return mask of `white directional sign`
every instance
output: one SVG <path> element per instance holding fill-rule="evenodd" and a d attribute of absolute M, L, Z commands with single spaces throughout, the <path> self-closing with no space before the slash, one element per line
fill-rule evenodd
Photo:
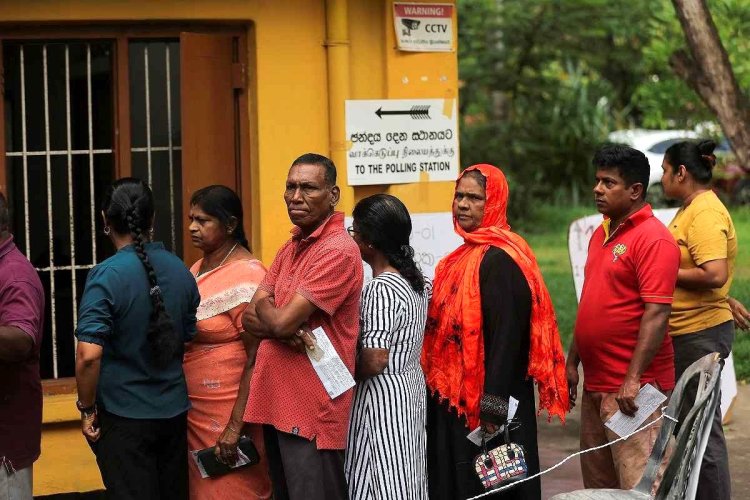
<path fill-rule="evenodd" d="M 403 99 L 399 100 L 347 100 L 346 105 L 347 163 L 348 185 L 370 185 L 418 182 L 422 180 L 429 181 L 454 181 L 459 173 L 457 113 L 455 100 L 431 99 Z"/>

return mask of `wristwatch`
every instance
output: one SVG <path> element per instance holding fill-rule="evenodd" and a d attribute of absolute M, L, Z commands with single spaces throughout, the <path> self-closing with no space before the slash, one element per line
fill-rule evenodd
<path fill-rule="evenodd" d="M 82 404 L 80 400 L 76 400 L 76 406 L 79 411 L 86 417 L 90 416 L 96 412 L 96 402 L 91 405 L 87 407 Z"/>

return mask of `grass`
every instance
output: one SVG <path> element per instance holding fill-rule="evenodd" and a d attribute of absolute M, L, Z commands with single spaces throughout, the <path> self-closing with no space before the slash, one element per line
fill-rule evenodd
<path fill-rule="evenodd" d="M 577 218 L 595 213 L 594 207 L 566 207 L 544 206 L 535 211 L 534 221 L 524 223 L 518 230 L 528 241 L 535 253 L 554 303 L 563 344 L 566 350 L 572 336 L 576 314 L 577 304 L 567 246 L 568 229 L 571 222 Z M 750 307 L 750 207 L 745 206 L 741 208 L 729 208 L 737 231 L 739 245 L 739 251 L 736 263 L 731 295 Z M 750 380 L 750 334 L 738 330 L 733 347 L 735 368 L 739 380 Z"/>

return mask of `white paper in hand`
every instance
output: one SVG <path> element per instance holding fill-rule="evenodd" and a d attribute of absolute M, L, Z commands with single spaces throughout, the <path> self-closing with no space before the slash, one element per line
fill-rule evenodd
<path fill-rule="evenodd" d="M 635 404 L 639 407 L 634 416 L 630 417 L 618 410 L 605 424 L 608 428 L 620 437 L 630 434 L 636 431 L 643 423 L 668 397 L 650 384 L 645 384 L 640 390 L 635 399 Z"/>
<path fill-rule="evenodd" d="M 307 354 L 316 372 L 324 386 L 330 398 L 334 399 L 355 385 L 354 379 L 335 349 L 328 336 L 322 328 L 318 327 L 312 332 L 315 338 L 316 345 L 314 353 L 307 349 Z"/>

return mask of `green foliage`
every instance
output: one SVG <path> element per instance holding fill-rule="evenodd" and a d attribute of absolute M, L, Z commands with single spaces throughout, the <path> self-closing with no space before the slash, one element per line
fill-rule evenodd
<path fill-rule="evenodd" d="M 527 220 L 519 229 L 519 233 L 525 237 L 535 253 L 554 304 L 559 328 L 563 344 L 566 350 L 572 338 L 577 309 L 577 302 L 567 246 L 568 229 L 571 222 L 581 217 L 595 213 L 593 206 L 576 206 L 563 208 L 550 205 L 543 205 L 536 212 L 532 220 Z"/>
<path fill-rule="evenodd" d="M 631 117 L 631 122 L 649 128 L 693 128 L 698 123 L 716 119 L 699 98 L 682 80 L 677 77 L 669 66 L 669 57 L 676 51 L 685 47 L 685 40 L 670 0 L 652 0 L 650 17 L 645 19 L 650 41 L 644 46 L 643 55 L 647 75 L 634 92 L 632 104 L 637 113 Z M 744 89 L 750 88 L 750 63 L 746 56 L 750 49 L 750 6 L 747 0 L 709 0 L 708 5 L 722 41 L 727 51 L 740 87 Z"/>
<path fill-rule="evenodd" d="M 731 291 L 731 295 L 750 307 L 750 207 L 732 209 L 731 213 L 737 234 L 739 249 Z M 743 332 L 737 329 L 733 348 L 736 374 L 739 380 L 750 380 L 750 332 Z"/>
<path fill-rule="evenodd" d="M 542 197 L 560 203 L 577 202 L 589 192 L 593 177 L 590 159 L 595 149 L 615 126 L 642 78 L 639 69 L 640 54 L 646 40 L 636 21 L 648 11 L 648 0 L 636 0 L 628 3 L 593 0 L 564 1 L 556 0 L 466 0 L 459 3 L 459 59 L 461 80 L 462 162 L 466 165 L 488 161 L 502 167 L 512 180 L 510 216 L 522 216 L 534 213 L 534 199 Z"/>
<path fill-rule="evenodd" d="M 510 218 L 530 218 L 536 211 L 536 200 L 543 199 L 559 205 L 577 204 L 589 197 L 593 176 L 589 158 L 612 130 L 630 127 L 663 128 L 692 128 L 698 123 L 714 119 L 693 91 L 671 71 L 668 60 L 674 51 L 684 47 L 684 38 L 670 0 L 632 0 L 624 3 L 607 0 L 460 0 L 459 5 L 459 55 L 462 164 L 492 163 L 502 168 L 511 182 Z M 750 88 L 750 15 L 749 0 L 709 0 L 709 6 L 742 87 Z"/>

